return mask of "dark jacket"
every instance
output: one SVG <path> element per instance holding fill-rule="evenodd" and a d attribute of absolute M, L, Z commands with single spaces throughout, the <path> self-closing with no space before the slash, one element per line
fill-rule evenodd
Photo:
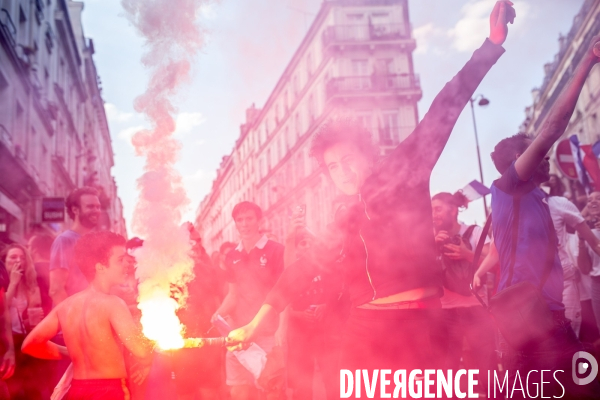
<path fill-rule="evenodd" d="M 434 100 L 428 112 L 413 132 L 376 167 L 374 173 L 366 180 L 356 201 L 348 209 L 345 217 L 336 222 L 345 233 L 344 249 L 336 264 L 343 272 L 343 284 L 354 306 L 364 304 L 376 299 L 422 287 L 439 287 L 441 294 L 442 284 L 442 268 L 436 261 L 436 250 L 433 232 L 431 201 L 429 186 L 431 173 L 446 143 L 459 116 L 483 78 L 503 53 L 505 49 L 486 40 L 462 69 L 442 90 Z M 287 268 L 277 284 L 265 302 L 282 311 L 290 301 L 309 284 L 314 272 L 299 263 Z"/>

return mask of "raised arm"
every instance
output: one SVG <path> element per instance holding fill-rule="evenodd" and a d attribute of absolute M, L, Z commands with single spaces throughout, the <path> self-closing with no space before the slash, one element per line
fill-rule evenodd
<path fill-rule="evenodd" d="M 489 244 L 489 251 L 483 260 L 480 264 L 478 269 L 475 273 L 473 281 L 473 288 L 477 289 L 482 286 L 484 282 L 484 278 L 487 273 L 499 262 L 499 255 L 496 247 L 493 241 Z"/>
<path fill-rule="evenodd" d="M 600 241 L 592 231 L 586 222 L 582 222 L 574 227 L 579 237 L 584 239 L 586 243 L 588 243 L 592 251 L 593 251 L 600 256 Z"/>
<path fill-rule="evenodd" d="M 53 309 L 31 332 L 25 339 L 22 346 L 22 352 L 31 356 L 42 359 L 55 360 L 68 359 L 69 355 L 66 347 L 58 345 L 49 341 L 59 332 L 60 327 L 57 310 Z"/>
<path fill-rule="evenodd" d="M 487 73 L 505 51 L 501 45 L 505 42 L 508 32 L 507 24 L 512 23 L 516 15 L 511 1 L 497 1 L 490 17 L 490 36 L 452 80 L 446 84 L 433 101 L 429 109 L 417 127 L 407 139 L 399 145 L 395 152 L 397 156 L 391 155 L 390 160 L 401 158 L 405 160 L 398 166 L 406 164 L 406 158 L 414 159 L 422 173 L 415 171 L 414 162 L 411 166 L 413 175 L 416 173 L 428 179 L 431 172 L 441 154 L 462 111 Z M 392 166 L 391 170 L 399 169 Z M 393 173 L 398 171 L 389 171 Z"/>
<path fill-rule="evenodd" d="M 289 265 L 282 273 L 274 287 L 270 291 L 265 301 L 258 312 L 250 323 L 245 326 L 231 331 L 228 336 L 231 344 L 238 344 L 252 340 L 255 336 L 260 334 L 263 327 L 263 322 L 269 319 L 274 314 L 278 314 L 284 311 L 289 304 L 300 294 L 304 292 L 309 288 L 313 278 L 319 273 L 319 267 L 315 264 L 310 262 L 306 259 L 302 258 Z M 242 348 L 239 346 L 230 348 L 230 350 L 236 350 Z"/>
<path fill-rule="evenodd" d="M 530 179 L 555 142 L 563 135 L 568 125 L 585 82 L 592 68 L 600 59 L 593 53 L 593 48 L 596 42 L 600 41 L 600 36 L 595 36 L 589 45 L 589 49 L 576 68 L 572 77 L 555 102 L 532 143 L 522 155 L 518 157 L 515 163 L 515 168 L 518 175 L 521 180 L 526 181 Z"/>

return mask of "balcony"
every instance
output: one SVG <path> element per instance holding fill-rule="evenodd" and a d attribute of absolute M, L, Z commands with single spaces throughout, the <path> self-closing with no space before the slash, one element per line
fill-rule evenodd
<path fill-rule="evenodd" d="M 4 36 L 11 46 L 16 46 L 16 39 L 17 31 L 10 14 L 7 9 L 3 8 L 0 11 L 0 28 Z"/>
<path fill-rule="evenodd" d="M 335 96 L 362 96 L 372 94 L 404 94 L 408 96 L 416 96 L 420 98 L 421 94 L 420 82 L 418 76 L 413 74 L 405 74 L 395 75 L 393 74 L 379 75 L 374 74 L 370 76 L 351 76 L 331 78 L 328 82 L 326 88 L 327 98 L 330 99 Z"/>
<path fill-rule="evenodd" d="M 404 40 L 409 40 L 413 43 L 415 42 L 411 38 L 409 25 L 403 24 L 370 24 L 368 25 L 343 25 L 329 26 L 323 33 L 323 42 L 325 47 L 334 44 L 368 44 L 374 42 L 386 42 Z"/>

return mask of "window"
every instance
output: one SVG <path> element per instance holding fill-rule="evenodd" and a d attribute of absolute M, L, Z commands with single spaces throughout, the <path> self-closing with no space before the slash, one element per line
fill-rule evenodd
<path fill-rule="evenodd" d="M 399 112 L 399 140 L 401 141 L 405 139 L 415 128 L 417 124 L 416 114 L 414 106 L 406 104 L 400 107 Z"/>
<path fill-rule="evenodd" d="M 284 131 L 284 135 L 285 149 L 286 153 L 290 151 L 291 145 L 291 139 L 289 135 L 289 126 L 286 126 Z"/>
<path fill-rule="evenodd" d="M 370 132 L 372 132 L 372 118 L 370 112 L 365 112 L 367 113 L 362 113 L 357 116 L 357 119 L 362 126 Z"/>
<path fill-rule="evenodd" d="M 369 75 L 368 66 L 368 60 L 366 59 L 354 59 L 352 60 L 351 61 L 351 75 L 354 76 L 367 76 Z"/>
<path fill-rule="evenodd" d="M 297 138 L 301 137 L 302 133 L 302 130 L 300 118 L 298 112 L 295 116 L 295 126 L 296 136 Z"/>
<path fill-rule="evenodd" d="M 387 111 L 389 112 L 384 112 L 382 116 L 383 124 L 380 128 L 380 140 L 382 145 L 393 145 L 398 144 L 400 139 L 399 135 L 398 126 L 398 112 L 394 111 Z"/>
<path fill-rule="evenodd" d="M 303 158 L 304 153 L 305 152 L 301 151 L 297 154 L 296 159 L 296 170 L 298 182 L 299 183 L 304 177 L 305 172 L 304 171 L 304 156 Z"/>
<path fill-rule="evenodd" d="M 310 52 L 307 56 L 306 62 L 307 68 L 307 73 L 308 77 L 311 77 L 313 73 L 313 62 L 312 55 Z"/>
<path fill-rule="evenodd" d="M 385 58 L 383 59 L 377 59 L 374 67 L 374 71 L 376 74 L 380 74 L 384 75 L 389 74 L 393 74 L 396 72 L 394 68 L 394 59 L 392 58 Z"/>
<path fill-rule="evenodd" d="M 316 118 L 316 107 L 314 95 L 311 94 L 308 101 L 308 105 L 309 121 L 312 124 Z"/>
<path fill-rule="evenodd" d="M 42 180 L 49 186 L 48 176 L 49 172 L 48 163 L 48 151 L 46 147 L 47 146 L 42 145 L 42 155 L 41 166 L 40 170 L 42 174 Z"/>
<path fill-rule="evenodd" d="M 293 78 L 293 86 L 294 96 L 297 97 L 299 93 L 299 84 L 297 75 L 296 74 Z"/>
<path fill-rule="evenodd" d="M 259 180 L 262 180 L 265 176 L 265 170 L 264 159 L 261 157 L 259 160 L 259 168 L 258 166 L 259 174 Z"/>
<path fill-rule="evenodd" d="M 271 149 L 267 149 L 266 155 L 267 161 L 266 159 L 267 167 L 267 173 L 271 171 L 272 163 Z"/>
<path fill-rule="evenodd" d="M 280 136 L 279 141 L 279 145 L 281 153 L 281 159 L 283 159 L 287 153 L 286 142 L 286 136 L 284 132 L 283 132 L 278 136 Z"/>
<path fill-rule="evenodd" d="M 371 14 L 372 19 L 373 18 L 387 18 L 389 17 L 389 13 L 383 12 L 375 12 Z"/>
<path fill-rule="evenodd" d="M 360 13 L 350 13 L 346 14 L 346 19 L 350 22 L 359 22 L 363 20 L 364 14 Z"/>
<path fill-rule="evenodd" d="M 13 136 L 16 140 L 22 151 L 24 150 L 25 138 L 25 134 L 24 130 L 25 130 L 24 110 L 20 103 L 17 100 L 16 107 L 16 116 Z"/>
<path fill-rule="evenodd" d="M 260 133 L 259 138 L 260 138 L 259 142 L 259 146 L 262 146 L 266 141 L 267 133 L 266 121 L 265 124 L 260 131 Z"/>
<path fill-rule="evenodd" d="M 45 33 L 44 37 L 44 41 L 48 52 L 50 54 L 54 45 L 54 36 L 53 32 L 50 27 L 51 26 L 48 26 Z"/>

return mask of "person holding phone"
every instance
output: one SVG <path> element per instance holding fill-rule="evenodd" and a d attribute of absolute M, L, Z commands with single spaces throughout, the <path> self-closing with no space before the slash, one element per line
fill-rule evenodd
<path fill-rule="evenodd" d="M 12 398 L 36 398 L 45 391 L 49 389 L 37 373 L 43 362 L 23 354 L 20 349 L 25 336 L 34 327 L 45 317 L 41 304 L 41 297 L 34 265 L 29 253 L 26 248 L 18 244 L 10 244 L 2 252 L 0 258 L 4 263 L 9 277 L 9 283 L 6 292 L 6 301 L 9 311 L 15 351 L 16 365 L 14 375 L 6 381 Z"/>

